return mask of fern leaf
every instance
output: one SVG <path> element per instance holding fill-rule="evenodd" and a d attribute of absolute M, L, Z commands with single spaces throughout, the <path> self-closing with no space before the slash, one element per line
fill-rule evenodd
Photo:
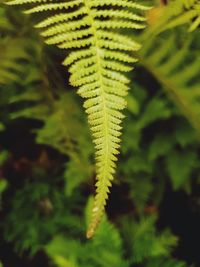
<path fill-rule="evenodd" d="M 21 78 L 23 71 L 23 67 L 19 62 L 19 60 L 27 60 L 28 56 L 23 45 L 24 39 L 23 41 L 16 38 L 15 40 L 7 38 L 3 38 L 0 42 L 0 62 L 1 60 L 0 69 L 0 84 L 6 84 L 10 82 L 18 82 Z"/>
<path fill-rule="evenodd" d="M 131 63 L 137 61 L 128 53 L 139 49 L 140 45 L 117 30 L 123 29 L 140 29 L 144 28 L 144 18 L 134 12 L 148 9 L 146 7 L 130 0 L 67 0 L 53 3 L 49 0 L 14 0 L 7 3 L 12 5 L 25 4 L 31 4 L 26 13 L 30 14 L 40 12 L 51 11 L 55 14 L 49 16 L 36 25 L 36 27 L 41 28 L 43 37 L 44 36 L 48 44 L 54 44 L 63 49 L 73 49 L 68 58 L 64 61 L 64 65 L 70 66 L 69 71 L 71 74 L 70 81 L 72 85 L 79 88 L 78 92 L 82 97 L 86 99 L 84 106 L 88 115 L 88 119 L 91 129 L 96 150 L 97 193 L 95 199 L 92 220 L 87 233 L 87 238 L 91 238 L 103 214 L 112 180 L 115 172 L 117 157 L 120 148 L 121 122 L 124 116 L 121 111 L 126 105 L 124 97 L 127 93 L 129 80 L 123 73 L 130 71 L 131 67 L 125 63 Z"/>
<path fill-rule="evenodd" d="M 200 24 L 200 4 L 199 0 L 179 0 L 178 7 L 179 5 L 179 11 L 177 15 L 173 17 L 169 21 L 166 26 L 166 29 L 172 28 L 174 27 L 188 23 L 190 24 L 189 31 L 193 31 L 193 30 L 197 29 Z M 173 2 L 174 5 L 173 6 L 176 4 L 174 3 Z"/>
<path fill-rule="evenodd" d="M 174 1 L 170 1 L 170 2 L 167 6 L 163 7 L 163 15 L 155 26 L 153 30 L 154 31 L 162 32 L 168 29 L 174 28 L 181 25 L 188 24 L 189 24 L 189 28 L 188 31 L 190 32 L 196 30 L 200 25 L 200 1 L 198 0 L 172 0 Z"/>
<path fill-rule="evenodd" d="M 199 81 L 200 59 L 195 53 L 188 53 L 190 46 L 192 46 L 192 40 L 187 41 L 181 48 L 176 46 L 175 36 L 174 38 L 173 34 L 168 40 L 163 40 L 155 46 L 155 38 L 148 39 L 148 44 L 144 46 L 140 54 L 140 61 L 153 75 L 163 86 L 166 92 L 174 102 L 183 114 L 188 120 L 199 135 L 200 133 L 200 123 L 199 114 L 200 116 L 199 101 L 200 94 Z"/>

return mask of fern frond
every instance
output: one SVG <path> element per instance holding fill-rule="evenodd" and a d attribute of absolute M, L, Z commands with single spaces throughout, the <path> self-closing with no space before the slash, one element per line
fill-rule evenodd
<path fill-rule="evenodd" d="M 189 30 L 190 32 L 196 30 L 200 25 L 200 1 L 198 0 L 172 0 L 174 1 L 170 1 L 168 5 L 164 7 L 163 8 L 162 16 L 156 25 L 155 24 L 154 31 L 155 29 L 159 32 L 165 31 L 165 30 L 177 27 L 178 26 L 186 24 L 189 24 Z"/>
<path fill-rule="evenodd" d="M 28 54 L 27 54 L 23 45 L 23 41 L 18 39 L 14 40 L 9 38 L 3 38 L 0 42 L 0 63 L 1 61 L 0 68 L 0 84 L 6 84 L 10 82 L 15 82 L 19 81 L 21 77 L 23 72 L 23 67 L 21 63 L 20 65 L 20 60 L 25 60 L 28 58 Z"/>
<path fill-rule="evenodd" d="M 200 134 L 200 121 L 199 117 L 200 113 L 199 103 L 200 95 L 199 77 L 200 63 L 200 57 L 195 55 L 195 50 L 193 56 L 191 52 L 188 59 L 188 51 L 191 44 L 192 40 L 190 40 L 180 47 L 178 47 L 174 44 L 176 43 L 174 35 L 167 39 L 163 40 L 155 45 L 155 38 L 148 39 L 148 44 L 144 46 L 140 54 L 140 61 L 153 75 L 161 84 L 167 93 L 177 106 L 185 117 L 186 117 L 198 134 Z"/>
<path fill-rule="evenodd" d="M 7 3 L 12 5 L 25 4 L 29 4 L 30 8 L 25 12 L 29 14 L 47 11 L 53 11 L 52 14 L 39 23 L 35 26 L 42 29 L 42 35 L 45 37 L 48 44 L 54 44 L 63 49 L 74 49 L 65 61 L 63 65 L 70 66 L 69 71 L 71 74 L 70 81 L 72 85 L 79 88 L 78 92 L 85 100 L 84 106 L 88 115 L 88 119 L 91 129 L 96 150 L 97 193 L 95 199 L 92 220 L 87 233 L 87 238 L 91 238 L 103 214 L 112 180 L 115 172 L 117 157 L 119 152 L 121 129 L 121 122 L 124 116 L 121 111 L 126 105 L 124 98 L 129 88 L 128 84 L 129 80 L 123 73 L 130 71 L 131 67 L 125 63 L 131 63 L 137 60 L 130 55 L 131 51 L 138 50 L 141 46 L 117 30 L 124 29 L 140 29 L 144 28 L 144 18 L 134 11 L 143 11 L 148 8 L 131 0 L 64 0 L 61 2 L 53 2 L 46 0 L 14 0 Z"/>
<path fill-rule="evenodd" d="M 200 24 L 200 1 L 198 0 L 179 0 L 178 2 L 176 1 L 175 0 L 171 7 L 170 5 L 169 8 L 171 9 L 175 6 L 177 6 L 177 12 L 176 16 L 172 17 L 169 21 L 166 26 L 166 29 L 173 28 L 177 26 L 182 25 L 188 23 L 190 24 L 189 31 L 193 31 L 193 30 L 197 29 Z"/>

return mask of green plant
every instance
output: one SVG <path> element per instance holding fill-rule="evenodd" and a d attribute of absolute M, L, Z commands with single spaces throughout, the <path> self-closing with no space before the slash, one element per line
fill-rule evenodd
<path fill-rule="evenodd" d="M 189 30 L 190 32 L 195 30 L 196 29 L 197 29 L 200 24 L 200 5 L 198 0 L 179 0 L 177 1 L 171 1 L 169 5 L 166 9 L 166 14 L 164 19 L 165 20 L 161 22 L 166 24 L 163 26 L 163 30 L 164 30 L 176 27 L 183 24 L 190 24 Z"/>
<path fill-rule="evenodd" d="M 155 92 L 144 92 L 145 82 L 135 82 L 133 93 L 128 96 L 128 112 L 127 117 L 128 125 L 124 124 L 124 144 L 122 150 L 122 163 L 119 167 L 119 172 L 117 182 L 127 182 L 130 188 L 129 196 L 134 203 L 138 214 L 143 217 L 148 200 L 155 194 L 152 203 L 158 206 L 166 180 L 169 176 L 174 189 L 184 188 L 187 192 L 191 192 L 191 184 L 189 178 L 198 171 L 198 149 L 195 142 L 196 137 L 193 130 L 186 122 L 181 120 L 179 111 L 165 97 L 158 89 L 163 88 L 181 112 L 189 121 L 198 134 L 199 130 L 199 35 L 198 31 L 199 17 L 198 13 L 199 5 L 198 1 L 171 1 L 160 9 L 162 14 L 166 14 L 143 33 L 134 37 L 133 29 L 140 29 L 144 28 L 145 17 L 135 13 L 149 9 L 145 5 L 126 0 L 116 1 L 112 0 L 106 1 L 65 1 L 61 3 L 56 2 L 28 1 L 17 0 L 6 3 L 11 4 L 27 4 L 31 7 L 25 13 L 36 13 L 41 21 L 35 25 L 40 29 L 48 44 L 55 44 L 66 51 L 68 55 L 64 61 L 64 65 L 69 65 L 70 81 L 71 86 L 79 87 L 78 93 L 86 100 L 84 106 L 88 115 L 96 150 L 97 194 L 94 202 L 93 215 L 88 231 L 87 236 L 92 236 L 102 216 L 115 170 L 120 138 L 122 115 L 121 111 L 125 106 L 128 83 L 134 77 L 122 74 L 126 72 L 130 73 L 132 63 L 138 58 L 145 77 L 149 78 L 145 71 L 149 72 L 158 83 Z M 45 123 L 37 132 L 36 141 L 41 144 L 46 144 L 56 149 L 69 158 L 65 170 L 65 194 L 70 197 L 79 184 L 84 184 L 88 177 L 92 178 L 94 171 L 91 161 L 92 150 L 87 129 L 84 128 L 84 120 L 77 99 L 69 92 L 64 92 L 63 82 L 59 80 L 56 68 L 43 60 L 41 39 L 37 36 L 40 41 L 32 44 L 35 57 L 22 57 L 19 52 L 10 58 L 10 52 L 5 58 L 5 62 L 14 62 L 14 65 L 2 64 L 8 74 L 3 83 L 7 87 L 11 83 L 19 83 L 22 88 L 7 99 L 19 108 L 11 112 L 11 118 L 27 117 L 41 120 Z M 20 72 L 8 79 L 9 75 L 18 70 L 18 61 L 25 60 L 27 64 L 34 65 L 35 72 L 24 81 L 20 76 Z M 161 122 L 172 125 L 175 118 L 181 128 L 174 128 L 169 131 L 167 127 L 162 131 L 156 128 L 154 136 L 148 136 L 147 132 Z M 48 68 L 55 71 L 55 80 L 53 84 L 48 80 L 45 72 Z M 196 29 L 195 33 L 187 34 L 185 28 L 176 27 L 191 21 L 191 30 Z M 153 182 L 163 179 L 155 190 L 159 187 L 159 194 L 154 193 Z M 27 48 L 18 44 L 24 55 L 27 55 Z M 137 42 L 144 43 L 142 51 L 137 52 L 139 46 Z M 136 80 L 140 73 L 139 68 L 134 75 Z M 21 63 L 19 69 L 27 70 Z M 148 5 L 152 5 L 154 1 L 147 1 Z M 149 89 L 156 81 L 148 84 Z M 3 26 L 7 24 L 5 15 Z M 134 122 L 134 126 L 130 127 L 130 122 Z M 40 85 L 35 86 L 36 80 Z M 57 91 L 51 90 L 55 86 Z M 152 15 L 150 10 L 147 16 Z M 180 167 L 184 162 L 184 168 Z"/>
<path fill-rule="evenodd" d="M 78 216 L 73 216 L 72 212 L 75 201 L 67 200 L 64 196 L 63 192 L 59 192 L 56 184 L 51 185 L 51 186 L 46 183 L 41 181 L 43 173 L 39 174 L 38 170 L 33 171 L 33 179 L 37 179 L 40 175 L 40 181 L 34 180 L 22 188 L 14 195 L 10 205 L 12 210 L 12 212 L 5 218 L 4 231 L 4 237 L 9 242 L 14 241 L 15 245 L 15 251 L 21 254 L 24 250 L 29 251 L 30 255 L 34 255 L 39 250 L 48 242 L 50 241 L 52 236 L 58 232 L 64 231 L 65 232 L 71 231 L 73 233 L 75 227 L 76 229 L 76 233 L 80 234 L 82 229 L 81 224 L 78 223 L 79 219 Z M 76 201 L 80 201 L 77 197 Z M 65 211 L 67 206 L 67 212 Z M 32 212 L 33 208 L 35 212 Z M 16 220 L 18 223 L 16 226 Z"/>
<path fill-rule="evenodd" d="M 167 40 L 163 39 L 151 38 L 149 41 L 143 48 L 140 55 L 140 61 L 145 67 L 163 86 L 163 88 L 169 96 L 175 103 L 184 115 L 191 123 L 198 133 L 199 131 L 199 92 L 199 62 L 200 58 L 197 52 L 199 47 L 195 48 L 196 39 L 198 35 L 194 34 L 191 36 L 185 36 L 184 42 L 179 43 L 178 39 L 180 35 L 177 31 L 176 36 L 173 34 L 169 34 Z M 193 49 L 193 51 L 189 54 L 187 52 Z M 156 50 L 154 48 L 156 43 Z"/>
<path fill-rule="evenodd" d="M 125 267 L 132 266 L 133 262 L 144 262 L 144 260 L 148 259 L 144 266 L 152 266 L 153 261 L 156 264 L 160 263 L 163 255 L 165 256 L 165 262 L 166 266 L 175 266 L 180 267 L 185 266 L 184 262 L 176 261 L 170 258 L 170 248 L 176 244 L 176 238 L 168 231 L 166 231 L 161 234 L 156 234 L 154 226 L 156 219 L 154 216 L 148 218 L 143 218 L 135 224 L 130 223 L 122 228 L 122 234 L 120 235 L 119 231 L 107 220 L 106 216 L 104 216 L 99 226 L 93 239 L 89 242 L 85 242 L 80 239 L 75 241 L 68 236 L 56 236 L 47 246 L 43 247 L 53 262 L 59 267 L 78 266 L 94 266 L 92 267 L 101 266 L 121 266 Z M 90 198 L 86 209 L 85 216 L 86 225 L 87 223 L 88 225 L 91 219 L 92 199 Z M 122 236 L 125 236 L 124 242 L 122 242 Z M 134 254 L 129 252 L 134 249 Z M 102 257 L 98 257 L 100 253 Z"/>

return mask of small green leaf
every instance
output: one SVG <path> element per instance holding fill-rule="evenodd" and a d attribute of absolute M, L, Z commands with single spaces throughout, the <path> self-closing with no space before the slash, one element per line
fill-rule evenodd
<path fill-rule="evenodd" d="M 0 179 L 0 195 L 5 191 L 8 185 L 8 182 L 4 179 Z"/>
<path fill-rule="evenodd" d="M 0 152 L 0 166 L 2 166 L 8 158 L 8 151 L 4 150 Z"/>
<path fill-rule="evenodd" d="M 128 109 L 132 114 L 137 115 L 138 115 L 139 111 L 140 111 L 140 107 L 138 101 L 133 96 L 129 95 L 128 97 L 127 95 L 127 103 Z"/>
<path fill-rule="evenodd" d="M 170 177 L 174 190 L 178 190 L 180 187 L 184 185 L 187 180 L 191 177 L 192 172 L 196 165 L 197 161 L 197 154 L 193 151 L 186 151 L 179 152 L 177 151 L 173 153 L 172 153 L 167 157 L 166 162 L 167 169 L 170 176 Z"/>
<path fill-rule="evenodd" d="M 1 122 L 0 124 L 0 132 L 4 130 L 5 128 L 5 127 Z"/>

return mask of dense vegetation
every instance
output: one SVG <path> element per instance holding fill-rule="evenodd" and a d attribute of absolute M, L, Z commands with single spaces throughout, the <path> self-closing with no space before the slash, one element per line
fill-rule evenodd
<path fill-rule="evenodd" d="M 0 266 L 7 267 L 17 266 L 100 267 L 198 267 L 200 263 L 198 247 L 199 238 L 200 208 L 199 190 L 200 186 L 199 142 L 200 128 L 200 4 L 198 0 L 145 1 L 105 0 L 87 0 L 54 1 L 15 0 L 0 4 L 0 145 Z M 97 195 L 93 201 L 96 173 L 97 175 Z M 105 214 L 104 208 L 109 190 L 111 191 Z M 15 5 L 28 3 L 19 7 L 9 6 L 5 3 Z M 94 236 L 88 241 L 85 236 L 89 226 L 88 237 Z M 23 14 L 24 7 L 31 15 Z M 90 9 L 96 14 L 87 15 Z M 78 88 L 79 98 L 74 87 Z M 61 49 L 56 48 L 53 44 L 58 45 Z M 99 51 L 104 50 L 103 57 Z M 89 125 L 84 109 L 88 115 Z M 65 7 L 60 9 L 62 2 Z"/>

